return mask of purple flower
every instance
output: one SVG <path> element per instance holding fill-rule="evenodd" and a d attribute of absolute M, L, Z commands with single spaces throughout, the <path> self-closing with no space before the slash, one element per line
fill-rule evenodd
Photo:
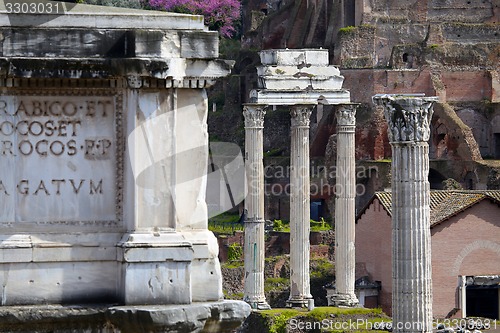
<path fill-rule="evenodd" d="M 183 13 L 195 14 L 204 16 L 205 22 L 211 29 L 218 30 L 223 37 L 232 37 L 236 31 L 234 26 L 235 26 L 240 17 L 240 4 L 239 0 L 144 0 L 145 5 L 155 9 Z"/>

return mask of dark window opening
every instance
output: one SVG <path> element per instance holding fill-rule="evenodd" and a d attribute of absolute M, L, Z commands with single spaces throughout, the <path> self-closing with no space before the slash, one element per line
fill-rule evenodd
<path fill-rule="evenodd" d="M 467 317 L 480 317 L 489 318 L 497 320 L 499 319 L 499 289 L 494 287 L 477 287 L 471 286 L 466 288 L 466 311 Z"/>
<path fill-rule="evenodd" d="M 495 159 L 500 159 L 500 133 L 496 133 L 494 134 L 495 150 L 495 155 L 494 153 Z"/>
<path fill-rule="evenodd" d="M 408 54 L 406 53 L 405 52 L 402 56 L 403 63 L 404 62 L 408 62 Z"/>
<path fill-rule="evenodd" d="M 315 221 L 320 221 L 321 218 L 324 218 L 324 208 L 325 200 L 321 199 L 314 199 L 316 200 L 311 200 L 310 207 L 310 219 L 314 220 Z"/>
<path fill-rule="evenodd" d="M 344 0 L 344 6 L 345 22 L 345 26 L 354 26 L 356 25 L 355 20 L 355 0 Z"/>
<path fill-rule="evenodd" d="M 433 169 L 430 169 L 429 171 L 428 180 L 430 184 L 430 188 L 432 189 L 441 190 L 443 189 L 443 181 L 447 179 L 442 175 L 442 174 L 437 171 Z"/>

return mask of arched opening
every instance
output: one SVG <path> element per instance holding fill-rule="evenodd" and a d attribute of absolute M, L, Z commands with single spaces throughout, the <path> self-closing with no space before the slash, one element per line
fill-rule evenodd
<path fill-rule="evenodd" d="M 436 170 L 431 168 L 429 171 L 428 180 L 430 184 L 430 188 L 432 189 L 441 190 L 443 189 L 443 181 L 447 179 L 440 173 Z"/>
<path fill-rule="evenodd" d="M 474 172 L 468 171 L 470 172 L 467 172 L 464 178 L 465 188 L 468 190 L 476 190 L 477 178 Z"/>

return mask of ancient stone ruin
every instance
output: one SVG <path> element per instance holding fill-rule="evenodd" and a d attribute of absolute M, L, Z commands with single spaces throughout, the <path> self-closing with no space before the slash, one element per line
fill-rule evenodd
<path fill-rule="evenodd" d="M 344 175 L 337 180 L 339 186 L 336 225 L 337 234 L 336 249 L 336 262 L 341 263 L 336 266 L 336 289 L 329 297 L 329 304 L 355 306 L 357 301 L 354 291 L 354 229 L 355 213 L 354 134 L 356 105 L 350 103 L 349 91 L 342 89 L 343 78 L 337 68 L 329 65 L 328 50 L 297 49 L 287 50 L 266 50 L 260 52 L 261 64 L 258 68 L 259 88 L 250 92 L 250 103 L 244 105 L 246 154 L 249 173 L 249 196 L 250 200 L 246 200 L 247 218 L 245 222 L 245 300 L 255 308 L 268 308 L 264 294 L 264 186 L 262 130 L 264 126 L 265 109 L 269 106 L 285 106 L 290 108 L 291 124 L 290 234 L 291 290 L 288 305 L 313 307 L 314 303 L 310 291 L 309 261 L 310 251 L 309 237 L 310 229 L 310 183 L 309 128 L 311 112 L 318 105 L 335 105 L 340 135 L 338 144 L 344 147 L 338 154 L 338 173 Z"/>
<path fill-rule="evenodd" d="M 372 98 L 376 104 L 384 108 L 384 114 L 389 126 L 389 138 L 392 148 L 392 239 L 392 270 L 393 274 L 392 311 L 394 332 L 432 332 L 433 327 L 432 296 L 430 213 L 430 188 L 428 180 L 429 166 L 429 151 L 430 121 L 433 113 L 432 104 L 437 101 L 437 97 L 423 97 L 423 95 L 377 95 Z"/>
<path fill-rule="evenodd" d="M 13 14 L 1 3 L 0 93 L 0 194 L 1 304 L 5 306 L 55 303 L 72 304 L 99 303 L 124 305 L 105 312 L 119 331 L 139 312 L 154 311 L 147 307 L 126 307 L 133 305 L 178 305 L 174 307 L 153 308 L 157 316 L 146 315 L 143 325 L 151 324 L 151 331 L 177 325 L 187 332 L 203 329 L 206 322 L 217 331 L 225 331 L 224 324 L 237 325 L 249 314 L 249 306 L 241 301 L 221 302 L 223 298 L 217 240 L 207 228 L 207 209 L 204 197 L 208 150 L 206 88 L 230 72 L 231 63 L 218 59 L 218 33 L 207 31 L 200 16 L 77 5 L 69 9 L 68 4 L 58 3 L 59 13 Z"/>

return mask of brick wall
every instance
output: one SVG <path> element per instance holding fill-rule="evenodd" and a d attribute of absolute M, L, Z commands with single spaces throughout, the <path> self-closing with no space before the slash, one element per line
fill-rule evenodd
<path fill-rule="evenodd" d="M 391 218 L 376 198 L 370 206 L 357 222 L 356 227 L 356 236 L 355 247 L 357 268 L 364 266 L 372 281 L 382 281 L 382 287 L 379 296 L 379 304 L 387 314 L 391 314 L 392 280 L 391 223 Z M 356 273 L 356 278 L 365 273 L 358 269 Z"/>
<path fill-rule="evenodd" d="M 456 294 L 459 275 L 500 275 L 500 209 L 497 205 L 486 199 L 460 214 L 446 221 L 432 229 L 433 290 L 434 298 L 433 307 L 434 315 L 441 317 L 447 315 L 456 305 Z"/>
<path fill-rule="evenodd" d="M 432 236 L 433 302 L 433 313 L 435 317 L 443 318 L 457 306 L 457 298 L 458 275 L 500 275 L 500 207 L 486 199 L 435 227 L 431 231 Z M 382 281 L 382 288 L 379 298 L 380 305 L 386 313 L 391 314 L 392 279 L 391 224 L 390 218 L 376 198 L 368 209 L 359 219 L 356 226 L 356 258 L 357 266 L 365 267 L 372 281 Z M 360 269 L 357 273 L 357 279 L 362 273 Z"/>
<path fill-rule="evenodd" d="M 371 69 L 344 69 L 340 72 L 345 78 L 343 87 L 351 91 L 351 98 L 353 102 L 360 103 L 367 103 L 371 104 L 371 99 L 374 94 L 385 93 L 389 94 L 400 93 L 424 93 L 428 96 L 432 96 L 436 95 L 431 78 L 431 72 L 428 70 L 393 70 Z M 498 87 L 497 78 L 492 72 L 484 71 L 441 71 L 440 77 L 444 85 L 446 101 L 451 102 L 494 100 L 498 99 L 497 95 L 498 93 L 492 86 Z"/>

